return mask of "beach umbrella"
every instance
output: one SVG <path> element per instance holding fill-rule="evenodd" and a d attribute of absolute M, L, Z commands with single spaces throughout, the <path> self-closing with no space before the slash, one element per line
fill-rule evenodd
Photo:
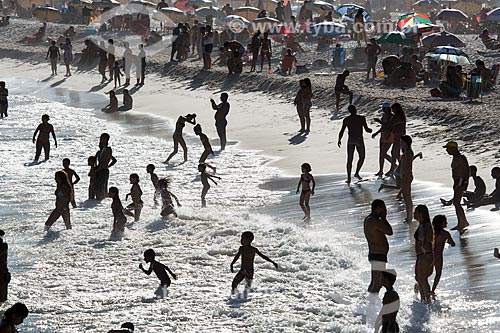
<path fill-rule="evenodd" d="M 311 27 L 311 34 L 315 36 L 326 37 L 335 37 L 340 35 L 347 34 L 347 29 L 345 25 L 339 23 L 333 22 L 321 22 L 323 23 L 316 24 Z"/>
<path fill-rule="evenodd" d="M 402 29 L 402 32 L 408 35 L 421 34 L 428 33 L 440 29 L 440 26 L 433 24 L 417 24 L 413 26 L 406 26 L 406 27 Z"/>
<path fill-rule="evenodd" d="M 426 54 L 426 56 L 434 60 L 441 61 L 447 61 L 455 63 L 461 65 L 470 65 L 471 63 L 469 59 L 467 57 L 463 56 L 456 55 L 450 54 L 439 54 L 430 53 Z"/>
<path fill-rule="evenodd" d="M 490 11 L 486 14 L 486 20 L 489 21 L 500 21 L 500 7 L 498 8 L 496 8 Z"/>
<path fill-rule="evenodd" d="M 36 18 L 41 21 L 48 22 L 58 22 L 62 21 L 62 16 L 59 10 L 55 8 L 51 7 L 38 7 L 33 11 L 32 15 Z"/>
<path fill-rule="evenodd" d="M 365 22 L 371 20 L 371 16 L 370 14 L 365 8 L 355 4 L 345 4 L 340 6 L 339 6 L 336 11 L 339 15 L 342 18 L 350 21 L 354 21 L 354 18 L 357 13 L 359 9 L 362 9 Z"/>
<path fill-rule="evenodd" d="M 465 47 L 465 43 L 461 40 L 455 35 L 445 31 L 442 32 L 431 34 L 427 36 L 422 39 L 422 45 L 428 48 L 440 46 Z"/>
<path fill-rule="evenodd" d="M 259 9 L 255 7 L 245 6 L 244 7 L 240 7 L 234 10 L 234 14 L 237 15 L 241 16 L 251 21 L 252 21 L 257 18 L 258 15 L 260 11 Z"/>
<path fill-rule="evenodd" d="M 162 14 L 167 17 L 171 20 L 176 23 L 180 23 L 184 21 L 186 17 L 186 13 L 183 11 L 177 8 L 173 7 L 165 7 L 167 8 L 162 8 L 158 11 Z"/>
<path fill-rule="evenodd" d="M 120 6 L 120 3 L 118 1 L 114 0 L 101 0 L 99 1 L 94 1 L 92 2 L 92 6 L 95 8 L 100 8 L 102 9 L 108 7 L 115 7 Z"/>
<path fill-rule="evenodd" d="M 188 7 L 204 7 L 209 5 L 213 3 L 212 2 L 211 0 L 189 0 L 189 2 L 187 4 Z"/>
<path fill-rule="evenodd" d="M 410 13 L 402 16 L 398 19 L 397 26 L 400 30 L 404 29 L 406 27 L 410 26 L 414 26 L 418 24 L 432 24 L 432 22 L 429 16 L 425 14 L 417 13 Z"/>
<path fill-rule="evenodd" d="M 249 25 L 252 23 L 245 18 L 241 16 L 235 15 L 228 15 L 222 19 L 222 22 L 227 23 L 225 24 L 235 21 L 243 22 L 244 24 Z"/>
<path fill-rule="evenodd" d="M 439 20 L 445 20 L 443 21 L 452 20 L 458 20 L 456 21 L 465 20 L 469 20 L 469 16 L 460 10 L 456 9 L 444 9 L 439 12 L 436 15 Z"/>
<path fill-rule="evenodd" d="M 197 8 L 195 12 L 197 16 L 204 17 L 210 16 L 215 17 L 221 17 L 225 16 L 225 13 L 218 8 L 216 7 L 211 6 L 207 7 Z"/>
<path fill-rule="evenodd" d="M 441 3 L 437 0 L 420 0 L 413 3 L 412 6 L 415 10 L 424 11 L 430 11 L 441 8 Z"/>
<path fill-rule="evenodd" d="M 77 7 L 77 8 L 80 7 L 89 6 L 89 8 L 92 4 L 92 1 L 90 0 L 72 0 L 68 2 L 68 6 Z"/>
<path fill-rule="evenodd" d="M 330 12 L 335 13 L 337 13 L 334 6 L 330 3 L 323 1 L 318 0 L 313 2 L 308 2 L 305 7 L 306 8 L 321 14 Z"/>
<path fill-rule="evenodd" d="M 263 18 L 258 18 L 252 21 L 254 25 L 254 29 L 264 31 L 271 29 L 281 23 L 279 20 L 273 18 L 267 17 L 261 17 Z M 276 30 L 272 31 L 276 33 Z"/>
<path fill-rule="evenodd" d="M 463 51 L 455 47 L 449 46 L 442 46 L 438 47 L 434 50 L 428 53 L 441 54 L 445 54 L 452 55 L 463 56 L 468 58 L 468 55 Z"/>
<path fill-rule="evenodd" d="M 402 32 L 398 31 L 394 31 L 385 34 L 376 40 L 378 44 L 397 44 L 410 45 L 414 45 L 416 44 L 414 40 Z"/>
<path fill-rule="evenodd" d="M 155 9 L 156 9 L 157 5 L 155 3 L 143 0 L 135 0 L 129 3 L 130 4 L 139 5 L 149 7 Z"/>

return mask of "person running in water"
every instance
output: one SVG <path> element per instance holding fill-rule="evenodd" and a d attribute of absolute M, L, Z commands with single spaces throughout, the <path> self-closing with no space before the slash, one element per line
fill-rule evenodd
<path fill-rule="evenodd" d="M 160 285 L 158 289 L 163 290 L 163 294 L 165 297 L 166 289 L 170 286 L 171 282 L 167 272 L 171 275 L 174 280 L 177 280 L 177 276 L 165 265 L 155 260 L 156 254 L 153 249 L 149 249 L 144 252 L 144 261 L 150 264 L 150 268 L 146 270 L 141 263 L 139 267 L 145 274 L 150 275 L 153 271 L 160 281 Z"/>
<path fill-rule="evenodd" d="M 310 221 L 310 213 L 309 200 L 312 195 L 314 195 L 315 183 L 314 177 L 309 173 L 312 171 L 311 167 L 309 163 L 304 163 L 301 167 L 302 174 L 299 180 L 297 187 L 296 194 L 298 194 L 302 185 L 302 190 L 300 196 L 300 206 L 303 211 L 305 215 L 304 214 L 303 220 L 306 222 Z M 312 182 L 312 188 L 310 183 Z"/>
<path fill-rule="evenodd" d="M 210 174 L 206 172 L 206 164 L 202 163 L 198 165 L 198 170 L 200 173 L 200 179 L 202 183 L 203 187 L 201 197 L 202 207 L 206 207 L 206 195 L 211 186 L 210 185 L 208 181 L 209 180 L 210 180 L 216 185 L 218 184 L 217 183 L 214 179 L 214 178 L 218 179 L 222 179 L 220 177 L 213 175 Z"/>
<path fill-rule="evenodd" d="M 183 149 L 184 153 L 184 162 L 188 161 L 187 160 L 187 147 L 184 139 L 182 133 L 186 122 L 196 126 L 196 114 L 188 114 L 185 116 L 179 116 L 176 123 L 176 127 L 173 136 L 174 146 L 174 150 L 167 158 L 164 163 L 168 164 L 171 158 L 177 154 L 179 143 Z"/>
<path fill-rule="evenodd" d="M 45 160 L 49 160 L 50 149 L 50 145 L 49 136 L 51 133 L 55 143 L 55 147 L 57 148 L 57 141 L 53 126 L 50 124 L 48 122 L 50 118 L 47 114 L 43 114 L 41 118 L 42 119 L 42 123 L 38 125 L 33 135 L 33 143 L 37 142 L 36 143 L 36 152 L 34 160 L 37 163 L 40 156 L 42 148 L 43 148 L 45 156 Z M 38 138 L 36 137 L 39 132 Z"/>
<path fill-rule="evenodd" d="M 228 98 L 228 93 L 222 93 L 220 98 L 222 103 L 218 104 L 212 99 L 210 99 L 211 105 L 212 105 L 212 109 L 216 111 L 214 116 L 216 129 L 220 140 L 221 150 L 225 150 L 226 143 L 227 141 L 226 136 L 226 132 L 227 120 L 226 118 L 229 112 L 230 108 L 230 104 L 227 102 Z"/>
<path fill-rule="evenodd" d="M 175 210 L 172 198 L 175 200 L 178 207 L 182 207 L 177 197 L 171 192 L 169 188 L 171 181 L 170 177 L 166 177 L 158 180 L 158 186 L 159 190 L 162 200 L 162 205 L 161 216 L 165 218 L 169 216 L 169 215 L 173 215 L 174 217 L 178 216 Z"/>
<path fill-rule="evenodd" d="M 129 196 L 131 197 L 132 201 L 125 209 L 125 213 L 130 216 L 134 217 L 134 221 L 137 222 L 139 221 L 141 212 L 143 207 L 143 202 L 141 198 L 143 193 L 140 187 L 139 182 L 139 178 L 138 174 L 134 173 L 130 175 L 129 180 L 132 185 L 129 193 L 125 196 L 125 201 L 127 201 Z"/>
<path fill-rule="evenodd" d="M 343 120 L 343 124 L 339 134 L 338 145 L 340 149 L 343 135 L 347 127 L 348 130 L 347 159 L 347 183 L 351 183 L 351 176 L 352 164 L 354 156 L 354 151 L 357 150 L 359 158 L 354 176 L 360 180 L 362 179 L 359 173 L 364 162 L 365 156 L 365 148 L 363 136 L 363 130 L 369 133 L 373 132 L 367 125 L 365 116 L 357 115 L 356 107 L 351 104 L 348 108 L 350 115 Z"/>
<path fill-rule="evenodd" d="M 455 230 L 462 231 L 469 226 L 463 207 L 461 205 L 462 198 L 468 186 L 470 171 L 469 165 L 466 157 L 462 154 L 460 152 L 458 148 L 458 143 L 454 141 L 450 141 L 442 148 L 445 148 L 448 154 L 453 156 L 451 165 L 453 182 L 453 190 L 454 194 L 453 199 L 453 205 L 454 205 L 458 222 L 456 226 L 450 230 Z"/>

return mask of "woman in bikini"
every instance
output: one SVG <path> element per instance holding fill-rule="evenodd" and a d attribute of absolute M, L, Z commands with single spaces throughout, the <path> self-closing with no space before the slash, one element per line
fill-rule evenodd
<path fill-rule="evenodd" d="M 440 280 L 442 272 L 443 264 L 443 254 L 444 248 L 446 243 L 450 244 L 450 246 L 454 247 L 455 243 L 449 232 L 445 229 L 447 226 L 447 219 L 445 215 L 437 215 L 433 218 L 432 222 L 434 230 L 434 237 L 435 241 L 434 248 L 434 260 L 435 276 L 433 286 L 431 292 L 431 296 L 435 297 L 435 291 Z"/>
<path fill-rule="evenodd" d="M 386 138 L 390 138 L 392 133 L 393 139 L 393 143 L 391 153 L 392 158 L 390 171 L 386 173 L 386 176 L 391 176 L 394 172 L 400 162 L 400 142 L 401 136 L 406 135 L 406 117 L 401 105 L 398 103 L 394 103 L 391 107 L 394 115 L 388 125 L 389 130 L 386 134 Z"/>
<path fill-rule="evenodd" d="M 179 117 L 176 123 L 176 127 L 173 136 L 174 146 L 174 150 L 168 157 L 164 163 L 169 163 L 170 159 L 177 154 L 179 143 L 183 149 L 184 153 L 184 162 L 188 161 L 187 160 L 187 147 L 184 139 L 182 133 L 186 122 L 191 124 L 196 125 L 196 114 L 189 114 L 185 116 L 179 116 Z"/>
<path fill-rule="evenodd" d="M 428 209 L 425 205 L 418 205 L 415 210 L 414 214 L 414 218 L 420 223 L 414 235 L 415 241 L 415 250 L 417 258 L 415 268 L 415 275 L 417 283 L 415 289 L 419 291 L 421 296 L 421 301 L 429 304 L 431 291 L 428 279 L 432 272 L 434 257 L 433 250 L 434 238 L 434 234 Z"/>
<path fill-rule="evenodd" d="M 305 78 L 303 81 L 304 86 L 302 90 L 303 116 L 304 114 L 305 123 L 306 127 L 305 132 L 308 133 L 310 132 L 310 126 L 311 122 L 310 115 L 310 110 L 312 106 L 312 96 L 313 98 L 312 87 L 311 82 L 309 78 Z"/>
<path fill-rule="evenodd" d="M 311 173 L 312 169 L 309 163 L 304 163 L 301 167 L 302 173 L 297 188 L 296 192 L 298 195 L 301 185 L 302 189 L 300 196 L 300 200 L 299 204 L 305 215 L 304 214 L 303 220 L 307 222 L 310 221 L 310 211 L 309 200 L 312 194 L 314 196 L 315 180 Z M 310 184 L 312 181 L 312 189 Z"/>

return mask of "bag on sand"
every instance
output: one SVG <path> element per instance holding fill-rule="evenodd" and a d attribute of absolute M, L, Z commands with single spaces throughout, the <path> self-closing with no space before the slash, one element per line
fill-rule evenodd
<path fill-rule="evenodd" d="M 437 88 L 434 88 L 430 90 L 430 93 L 432 97 L 441 97 L 442 95 L 441 91 Z"/>

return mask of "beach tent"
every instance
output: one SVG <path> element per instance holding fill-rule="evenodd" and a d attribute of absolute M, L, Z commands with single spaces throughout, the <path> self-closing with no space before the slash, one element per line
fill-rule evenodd
<path fill-rule="evenodd" d="M 397 24 L 398 29 L 401 30 L 407 27 L 412 27 L 418 24 L 432 24 L 432 22 L 429 16 L 425 14 L 419 13 L 410 13 L 400 16 L 399 18 Z"/>
<path fill-rule="evenodd" d="M 465 43 L 461 40 L 455 35 L 445 31 L 443 32 L 431 34 L 427 36 L 422 39 L 422 45 L 427 48 L 442 46 L 465 47 Z"/>
<path fill-rule="evenodd" d="M 394 31 L 385 34 L 376 40 L 378 44 L 390 44 L 409 45 L 416 45 L 415 41 L 411 38 L 402 32 L 398 31 Z"/>
<path fill-rule="evenodd" d="M 45 7 L 37 7 L 32 13 L 34 17 L 43 22 L 54 22 L 56 23 L 62 21 L 62 16 L 59 10 L 55 8 L 51 7 L 43 6 Z"/>
<path fill-rule="evenodd" d="M 257 18 L 260 11 L 258 8 L 254 7 L 246 6 L 242 6 L 244 7 L 240 7 L 234 10 L 234 14 L 237 15 L 241 16 L 251 21 L 255 20 Z"/>
<path fill-rule="evenodd" d="M 458 21 L 466 21 L 470 19 L 469 16 L 460 10 L 454 9 L 444 9 L 439 12 L 436 15 L 439 20 L 447 21 L 451 20 Z"/>
<path fill-rule="evenodd" d="M 346 4 L 339 6 L 336 11 L 338 11 L 337 12 L 341 18 L 350 21 L 354 21 L 354 18 L 359 9 L 362 9 L 365 22 L 367 21 L 371 21 L 371 15 L 365 8 L 355 4 Z"/>
<path fill-rule="evenodd" d="M 216 7 L 210 6 L 208 7 L 204 7 L 196 9 L 195 14 L 200 17 L 205 17 L 209 16 L 216 17 L 224 17 L 225 15 L 225 13 L 218 8 Z"/>
<path fill-rule="evenodd" d="M 446 46 L 441 46 L 432 51 L 425 54 L 425 56 L 435 60 L 447 61 L 456 63 L 462 65 L 469 65 L 470 61 L 468 55 L 463 51 L 454 47 Z"/>
<path fill-rule="evenodd" d="M 420 0 L 413 3 L 412 6 L 413 9 L 418 12 L 429 12 L 434 10 L 441 9 L 441 5 L 439 1 L 437 0 Z"/>
<path fill-rule="evenodd" d="M 323 1 L 318 0 L 313 2 L 308 2 L 305 7 L 310 10 L 314 11 L 320 14 L 326 14 L 329 12 L 335 13 L 337 16 L 337 12 L 334 6 L 330 3 Z"/>
<path fill-rule="evenodd" d="M 347 34 L 347 29 L 345 25 L 339 23 L 333 22 L 321 22 L 323 23 L 316 24 L 311 27 L 311 33 L 313 36 L 330 37 L 336 37 L 340 35 Z"/>
<path fill-rule="evenodd" d="M 489 21 L 500 21 L 500 8 L 496 8 L 490 11 L 486 14 L 486 20 Z"/>

